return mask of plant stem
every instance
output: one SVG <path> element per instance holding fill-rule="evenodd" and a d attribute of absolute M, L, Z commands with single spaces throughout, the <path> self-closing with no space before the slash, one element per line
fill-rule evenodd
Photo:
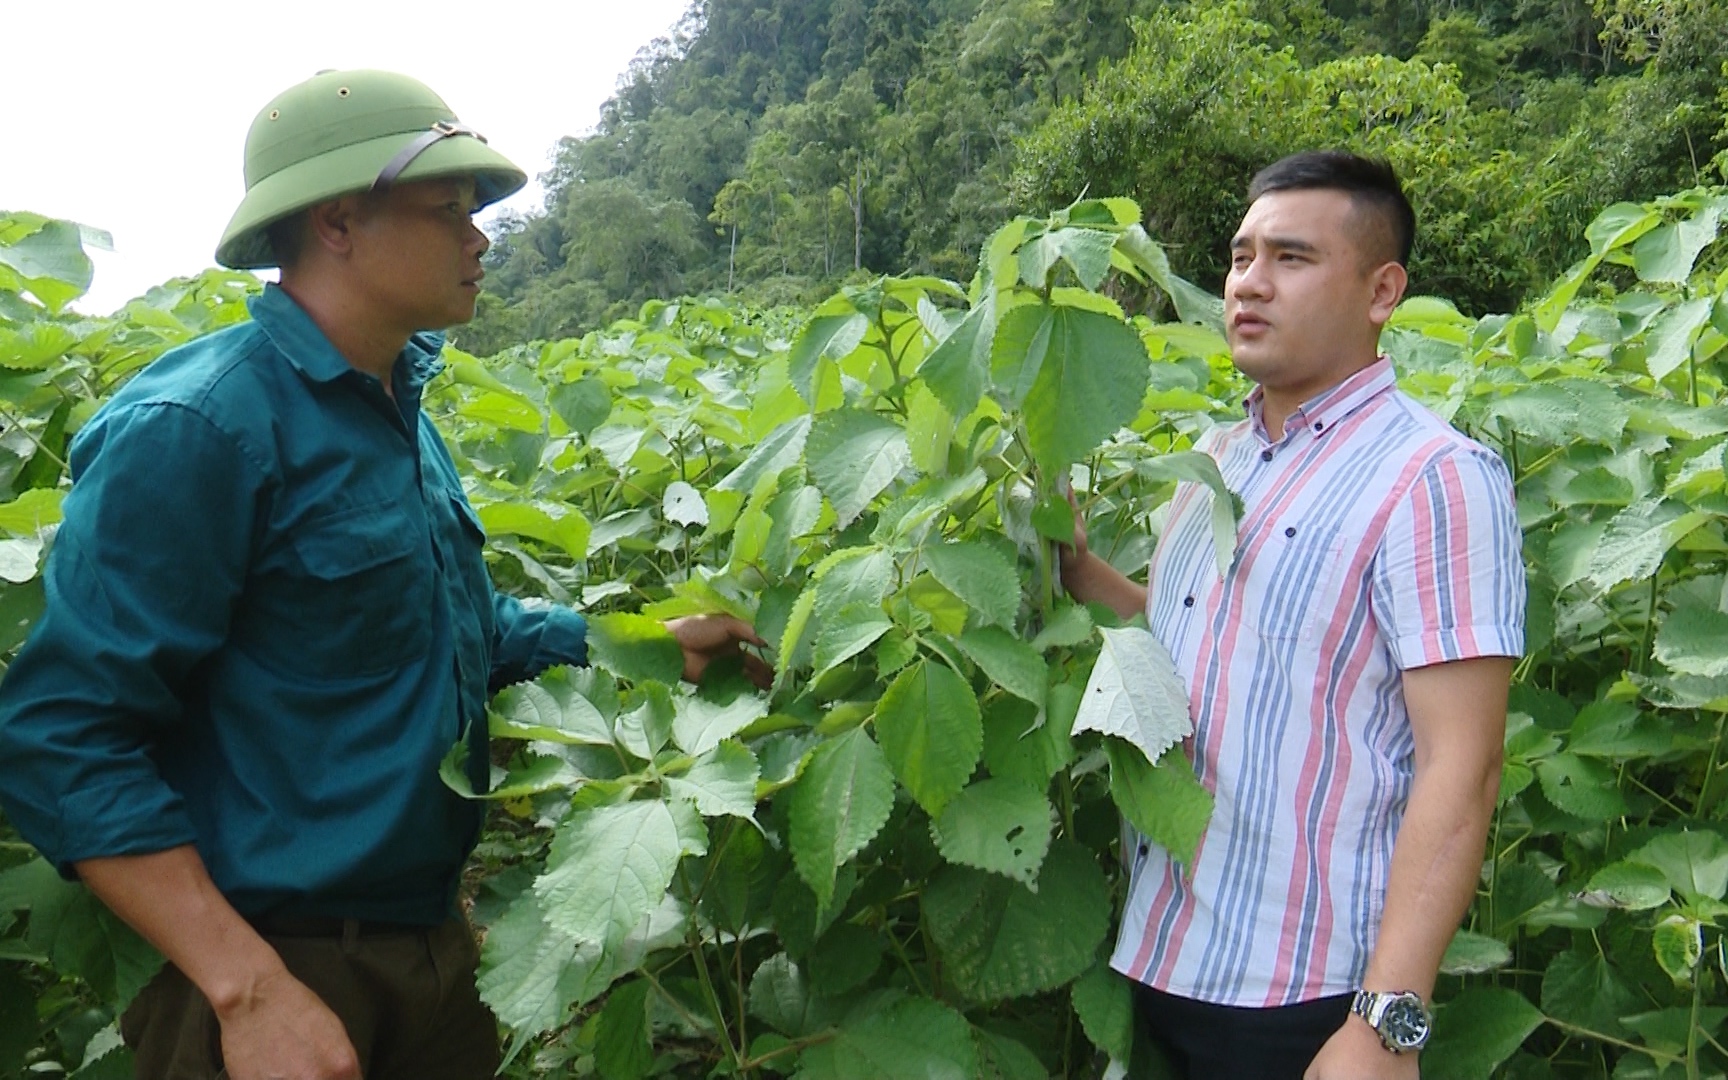
<path fill-rule="evenodd" d="M 929 996 L 921 979 L 911 961 L 909 955 L 906 951 L 903 944 L 885 919 L 882 927 L 882 931 L 888 939 L 890 945 L 919 995 L 924 996 Z"/>
<path fill-rule="evenodd" d="M 1708 806 L 1708 799 L 1711 783 L 1717 767 L 1717 761 L 1724 732 L 1724 720 L 1728 717 L 1728 713 L 1719 713 L 1715 736 L 1712 740 L 1709 759 L 1700 784 L 1699 794 L 1695 803 L 1693 816 L 1702 818 Z"/>
<path fill-rule="evenodd" d="M 1694 971 L 1693 976 L 1693 990 L 1689 1023 L 1686 1058 L 1687 1080 L 1700 1080 L 1698 1057 L 1699 1013 L 1702 994 L 1702 971 Z"/>
<path fill-rule="evenodd" d="M 694 962 L 698 981 L 716 1027 L 716 1036 L 721 1042 L 737 1070 L 742 1071 L 743 1052 L 733 1043 L 724 1015 L 723 1008 L 710 976 L 705 953 L 699 934 L 693 924 L 687 944 Z"/>
<path fill-rule="evenodd" d="M 24 434 L 27 439 L 36 447 L 39 452 L 45 455 L 59 466 L 62 472 L 70 471 L 66 461 L 59 455 L 50 450 L 34 433 L 12 414 L 6 410 L 0 407 L 0 420 L 5 420 L 8 425 Z"/>
<path fill-rule="evenodd" d="M 1679 1055 L 1673 1054 L 1645 1045 L 1628 1042 L 1593 1030 L 1547 1017 L 1544 1022 L 1571 1037 L 1587 1039 L 1633 1051 L 1649 1056 L 1663 1064 L 1677 1064 L 1683 1060 Z"/>
<path fill-rule="evenodd" d="M 1655 635 L 1657 607 L 1659 598 L 1660 566 L 1651 577 L 1645 629 L 1636 668 L 1639 674 L 1646 674 L 1653 650 L 1653 640 Z"/>

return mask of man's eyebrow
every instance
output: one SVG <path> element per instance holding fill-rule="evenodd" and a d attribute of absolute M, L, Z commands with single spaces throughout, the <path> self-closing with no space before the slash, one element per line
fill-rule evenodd
<path fill-rule="evenodd" d="M 1319 246 L 1307 240 L 1298 237 L 1272 235 L 1262 238 L 1262 245 L 1271 250 L 1314 254 L 1320 251 Z M 1253 246 L 1253 239 L 1244 233 L 1233 238 L 1230 245 L 1232 252 Z"/>

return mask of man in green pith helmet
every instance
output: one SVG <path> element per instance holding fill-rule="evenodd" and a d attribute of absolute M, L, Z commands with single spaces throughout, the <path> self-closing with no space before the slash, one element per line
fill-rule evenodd
<path fill-rule="evenodd" d="M 422 386 L 439 369 L 440 329 L 472 318 L 487 242 L 472 214 L 523 186 L 526 177 L 418 81 L 381 71 L 325 72 L 282 93 L 257 116 L 246 141 L 246 195 L 219 244 L 217 260 L 233 268 L 281 267 L 281 281 L 251 302 L 252 321 L 171 351 L 122 390 L 82 431 L 72 447 L 73 484 L 47 571 L 48 608 L 0 687 L 0 805 L 63 874 L 77 876 L 170 961 L 122 1018 L 122 1031 L 148 1080 L 480 1079 L 497 1068 L 497 1026 L 475 991 L 476 947 L 456 908 L 459 874 L 481 826 L 480 811 L 441 784 L 437 767 L 453 743 L 465 742 L 471 782 L 486 784 L 486 700 L 496 687 L 587 656 L 581 615 L 495 594 L 482 557 L 483 533 L 443 443 L 418 409 Z M 675 621 L 689 679 L 756 634 L 735 618 Z"/>

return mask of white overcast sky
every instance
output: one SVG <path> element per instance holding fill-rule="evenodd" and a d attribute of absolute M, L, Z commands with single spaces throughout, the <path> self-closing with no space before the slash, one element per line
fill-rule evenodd
<path fill-rule="evenodd" d="M 458 115 L 532 176 L 544 170 L 559 137 L 589 133 L 636 50 L 673 28 L 689 0 L 418 0 L 406 4 L 370 0 L 297 0 L 293 3 L 182 3 L 145 0 L 4 4 L 5 59 L 0 69 L 8 103 L 0 149 L 0 210 L 24 210 L 75 220 L 113 233 L 115 253 L 95 252 L 96 282 L 79 309 L 104 314 L 158 282 L 213 266 L 213 248 L 243 192 L 243 142 L 252 117 L 276 93 L 324 68 L 374 67 L 402 71 L 432 86 Z M 521 211 L 539 207 L 543 193 L 535 183 L 500 206 Z"/>

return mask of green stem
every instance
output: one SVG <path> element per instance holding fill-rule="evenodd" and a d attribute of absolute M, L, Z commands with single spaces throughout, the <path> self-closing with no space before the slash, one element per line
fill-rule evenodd
<path fill-rule="evenodd" d="M 758 1057 L 749 1058 L 740 1064 L 742 1069 L 749 1070 L 758 1069 L 771 1060 L 791 1053 L 795 1053 L 809 1047 L 830 1041 L 838 1034 L 833 1031 L 827 1031 L 816 1035 L 794 1040 L 785 1045 L 766 1052 Z"/>
<path fill-rule="evenodd" d="M 1702 995 L 1702 971 L 1693 972 L 1693 986 L 1686 1057 L 1687 1080 L 1700 1080 L 1698 1056 L 1699 1013 Z"/>
<path fill-rule="evenodd" d="M 43 454 L 58 465 L 62 472 L 69 471 L 69 467 L 64 459 L 52 451 L 27 427 L 11 413 L 0 407 L 0 420 L 5 420 L 10 427 L 23 433 L 28 440 Z"/>
<path fill-rule="evenodd" d="M 883 927 L 883 932 L 888 939 L 893 950 L 917 992 L 922 996 L 929 996 L 923 983 L 902 943 L 885 920 Z"/>
<path fill-rule="evenodd" d="M 1728 713 L 1719 713 L 1715 736 L 1711 743 L 1710 756 L 1701 782 L 1698 796 L 1695 803 L 1693 816 L 1701 818 L 1707 809 L 1711 782 L 1716 771 L 1717 761 L 1724 732 L 1724 720 L 1728 717 Z"/>
<path fill-rule="evenodd" d="M 742 1071 L 743 1052 L 733 1043 L 720 1000 L 709 973 L 704 947 L 696 930 L 692 927 L 687 943 L 694 962 L 699 984 L 716 1028 L 716 1036 L 725 1048 L 727 1056 L 731 1059 L 736 1070 Z"/>
<path fill-rule="evenodd" d="M 1639 675 L 1646 674 L 1653 651 L 1653 642 L 1656 630 L 1656 618 L 1659 595 L 1660 566 L 1651 577 L 1645 629 L 1636 668 Z"/>
<path fill-rule="evenodd" d="M 1571 1037 L 1590 1040 L 1637 1052 L 1649 1056 L 1663 1064 L 1676 1064 L 1683 1060 L 1679 1055 L 1673 1054 L 1645 1045 L 1632 1043 L 1583 1027 L 1567 1023 L 1548 1017 L 1544 1022 Z"/>

